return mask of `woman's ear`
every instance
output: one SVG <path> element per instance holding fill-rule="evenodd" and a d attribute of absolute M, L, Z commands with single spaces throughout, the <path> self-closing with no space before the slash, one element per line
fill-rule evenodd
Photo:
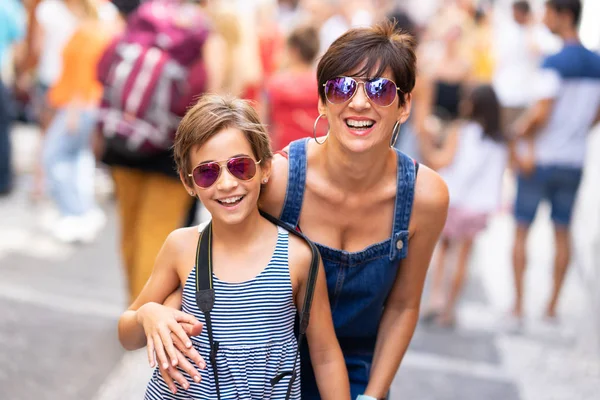
<path fill-rule="evenodd" d="M 412 95 L 413 94 L 409 93 L 405 95 L 404 94 L 405 101 L 404 105 L 400 106 L 398 109 L 398 116 L 397 120 L 401 123 L 404 123 L 409 117 L 411 112 L 412 104 Z"/>
<path fill-rule="evenodd" d="M 326 114 L 327 108 L 323 101 L 322 101 L 320 97 L 319 96 L 318 105 L 318 110 L 320 115 L 325 114 Z"/>

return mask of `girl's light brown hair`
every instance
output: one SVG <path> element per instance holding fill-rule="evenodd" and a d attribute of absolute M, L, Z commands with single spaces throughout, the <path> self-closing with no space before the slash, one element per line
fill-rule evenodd
<path fill-rule="evenodd" d="M 230 97 L 210 94 L 202 96 L 194 106 L 184 116 L 178 127 L 174 143 L 174 156 L 178 171 L 185 179 L 186 183 L 192 188 L 194 182 L 188 175 L 193 167 L 190 158 L 190 153 L 194 147 L 201 146 L 218 133 L 227 128 L 236 128 L 242 131 L 250 144 L 255 158 L 264 162 L 271 159 L 273 155 L 270 144 L 269 136 L 264 126 L 260 121 L 257 113 L 248 101 Z"/>

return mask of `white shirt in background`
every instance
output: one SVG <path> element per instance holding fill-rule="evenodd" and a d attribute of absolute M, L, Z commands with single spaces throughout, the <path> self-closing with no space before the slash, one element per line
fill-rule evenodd
<path fill-rule="evenodd" d="M 338 14 L 331 17 L 326 21 L 322 25 L 319 32 L 320 48 L 320 54 L 324 54 L 332 43 L 349 29 L 359 27 L 367 27 L 371 25 L 373 17 L 369 11 L 362 9 L 358 9 L 353 15 L 350 23 L 342 16 Z"/>
<path fill-rule="evenodd" d="M 62 52 L 65 45 L 77 28 L 79 21 L 62 0 L 43 0 L 37 7 L 35 11 L 36 18 L 43 32 L 43 38 L 39 63 L 38 68 L 38 79 L 43 85 L 51 86 L 58 78 L 62 70 Z"/>
<path fill-rule="evenodd" d="M 459 135 L 456 153 L 451 164 L 440 171 L 440 175 L 444 178 L 448 186 L 450 197 L 450 206 L 478 213 L 492 213 L 498 210 L 501 204 L 502 177 L 508 162 L 508 152 L 505 144 L 497 142 L 485 136 L 482 128 L 478 123 L 468 122 L 459 129 Z"/>
<path fill-rule="evenodd" d="M 535 28 L 519 25 L 514 22 L 503 26 L 501 33 L 496 36 L 495 50 L 496 62 L 493 84 L 494 89 L 502 106 L 507 107 L 525 107 L 531 105 L 532 97 L 528 88 L 533 78 L 541 60 L 540 48 L 536 39 Z"/>

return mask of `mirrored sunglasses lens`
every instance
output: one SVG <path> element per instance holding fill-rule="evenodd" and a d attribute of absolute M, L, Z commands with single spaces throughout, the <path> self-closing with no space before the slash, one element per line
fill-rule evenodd
<path fill-rule="evenodd" d="M 253 159 L 246 157 L 240 157 L 231 159 L 227 163 L 227 167 L 229 171 L 232 175 L 238 179 L 243 180 L 249 180 L 253 178 L 256 172 L 256 165 Z"/>
<path fill-rule="evenodd" d="M 220 168 L 219 164 L 215 163 L 207 163 L 209 164 L 198 165 L 193 171 L 193 178 L 196 185 L 202 188 L 207 188 L 213 185 L 217 180 L 219 176 Z"/>
<path fill-rule="evenodd" d="M 397 94 L 397 88 L 394 82 L 390 80 L 383 78 L 379 78 L 365 82 L 365 88 L 368 96 L 371 101 L 375 104 L 381 106 L 388 106 L 392 104 Z"/>
<path fill-rule="evenodd" d="M 349 100 L 354 94 L 357 88 L 357 84 L 355 80 L 347 77 L 339 77 L 330 80 L 326 82 L 325 89 L 325 93 L 327 98 L 331 103 L 338 104 L 343 103 Z"/>

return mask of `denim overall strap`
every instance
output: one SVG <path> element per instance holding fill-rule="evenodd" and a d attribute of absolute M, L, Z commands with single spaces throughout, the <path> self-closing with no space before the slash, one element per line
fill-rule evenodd
<path fill-rule="evenodd" d="M 303 200 L 306 178 L 307 160 L 306 153 L 308 138 L 304 138 L 291 142 L 289 146 L 288 169 L 288 180 L 285 199 L 280 219 L 294 226 L 298 226 Z"/>
<path fill-rule="evenodd" d="M 415 164 L 414 160 L 395 148 L 397 155 L 397 191 L 395 207 L 395 217 L 393 226 L 392 243 L 389 256 L 390 260 L 406 258 L 408 249 L 408 231 L 414 196 L 414 189 L 416 178 Z"/>

